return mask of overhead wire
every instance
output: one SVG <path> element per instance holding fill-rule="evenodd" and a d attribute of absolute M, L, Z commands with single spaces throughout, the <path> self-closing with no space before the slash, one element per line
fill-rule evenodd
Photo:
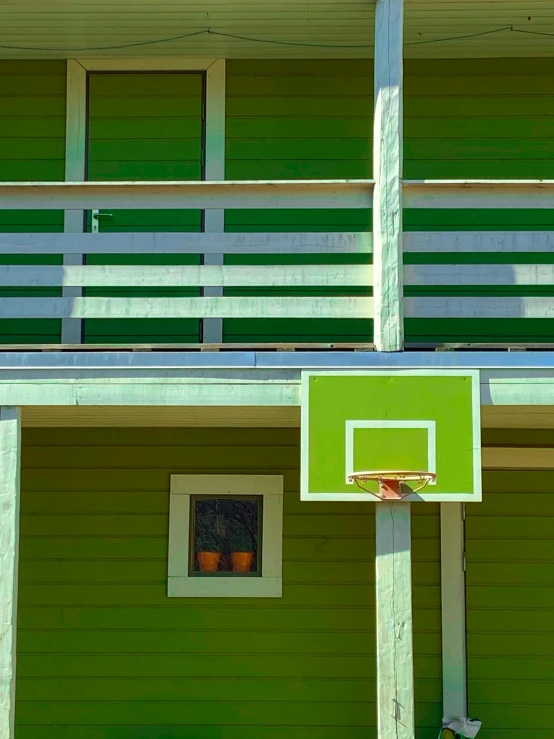
<path fill-rule="evenodd" d="M 149 46 L 173 42 L 206 35 L 210 35 L 255 43 L 293 47 L 337 49 L 374 49 L 374 44 L 329 44 L 287 41 L 276 39 L 259 38 L 224 32 L 208 28 L 201 30 L 158 39 L 148 40 L 115 45 L 60 48 L 55 47 L 23 46 L 7 44 L 0 44 L 0 48 L 5 50 L 67 54 L 79 52 L 107 51 Z M 404 43 L 406 47 L 458 41 L 487 36 L 504 32 L 509 32 L 554 38 L 554 33 L 543 32 L 517 28 L 512 25 L 495 29 L 468 34 L 432 39 L 426 39 Z"/>

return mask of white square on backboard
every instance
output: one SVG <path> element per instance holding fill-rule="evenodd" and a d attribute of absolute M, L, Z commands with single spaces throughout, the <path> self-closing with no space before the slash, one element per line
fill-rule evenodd
<path fill-rule="evenodd" d="M 347 484 L 355 484 L 348 480 L 348 475 L 354 471 L 354 433 L 356 429 L 366 429 L 370 428 L 377 429 L 423 429 L 427 430 L 427 466 L 424 471 L 436 473 L 436 422 L 429 420 L 347 420 L 345 424 L 345 462 L 346 466 L 345 471 L 346 480 Z M 430 486 L 436 484 L 435 482 L 429 482 Z M 368 469 L 374 469 L 370 464 Z"/>

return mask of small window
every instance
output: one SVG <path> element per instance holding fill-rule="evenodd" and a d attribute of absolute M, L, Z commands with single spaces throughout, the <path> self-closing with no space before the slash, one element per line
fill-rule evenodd
<path fill-rule="evenodd" d="M 217 576 L 223 574 L 230 574 L 241 577 L 261 576 L 261 549 L 257 546 L 261 543 L 262 497 L 258 496 L 230 497 L 222 498 L 208 496 L 191 496 L 191 514 L 190 518 L 191 534 L 191 560 L 189 566 L 189 574 L 200 576 Z"/>
<path fill-rule="evenodd" d="M 171 477 L 168 592 L 169 597 L 282 597 L 282 527 L 283 485 L 281 476 L 264 475 L 177 475 Z"/>

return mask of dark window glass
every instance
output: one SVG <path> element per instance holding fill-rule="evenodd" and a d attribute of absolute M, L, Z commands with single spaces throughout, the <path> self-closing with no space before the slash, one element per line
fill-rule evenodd
<path fill-rule="evenodd" d="M 191 497 L 191 549 L 190 574 L 205 576 L 229 575 L 236 576 L 261 576 L 261 534 L 262 498 L 252 496 L 223 498 L 204 496 Z"/>

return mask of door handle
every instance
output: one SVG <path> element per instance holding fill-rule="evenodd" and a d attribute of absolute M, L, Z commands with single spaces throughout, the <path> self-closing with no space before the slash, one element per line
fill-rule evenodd
<path fill-rule="evenodd" d="M 104 213 L 97 209 L 93 209 L 91 212 L 92 216 L 91 229 L 91 233 L 99 233 L 99 222 L 100 218 L 106 218 L 113 217 L 113 213 Z"/>

